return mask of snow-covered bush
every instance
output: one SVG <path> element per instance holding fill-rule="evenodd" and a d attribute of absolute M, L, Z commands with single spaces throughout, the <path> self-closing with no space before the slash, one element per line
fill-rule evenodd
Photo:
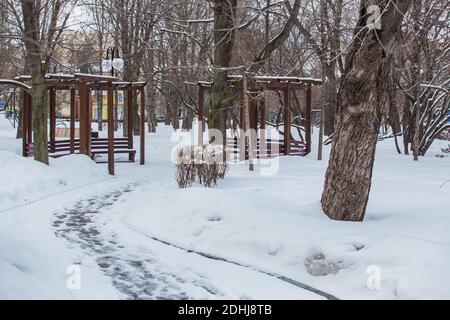
<path fill-rule="evenodd" d="M 201 147 L 195 146 L 186 146 L 177 150 L 176 157 L 176 179 L 180 188 L 186 188 L 191 186 L 193 182 L 197 181 L 206 187 L 213 187 L 217 185 L 218 179 L 223 179 L 229 168 L 228 164 L 223 160 L 223 150 L 222 146 L 206 145 Z"/>
<path fill-rule="evenodd" d="M 195 159 L 194 148 L 184 147 L 177 150 L 176 161 L 176 180 L 180 188 L 186 188 L 191 186 L 196 179 L 197 175 L 197 167 L 193 160 Z"/>

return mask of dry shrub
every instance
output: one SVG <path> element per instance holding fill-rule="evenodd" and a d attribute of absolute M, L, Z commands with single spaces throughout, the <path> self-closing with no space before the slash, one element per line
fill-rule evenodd
<path fill-rule="evenodd" d="M 219 179 L 224 179 L 225 175 L 229 168 L 228 164 L 223 159 L 223 150 L 221 146 L 208 145 L 208 146 L 199 147 L 193 146 L 186 146 L 177 150 L 176 165 L 177 170 L 176 177 L 177 182 L 180 188 L 186 188 L 191 186 L 196 181 L 206 187 L 212 187 L 216 186 Z"/>
<path fill-rule="evenodd" d="M 191 161 L 193 155 L 193 151 L 185 147 L 178 150 L 176 156 L 176 180 L 180 188 L 186 188 L 191 186 L 196 179 L 196 172 L 197 168 L 193 161 Z"/>

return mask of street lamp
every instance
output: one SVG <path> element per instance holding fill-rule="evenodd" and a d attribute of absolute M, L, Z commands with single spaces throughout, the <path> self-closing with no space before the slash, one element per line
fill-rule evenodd
<path fill-rule="evenodd" d="M 119 51 L 117 47 L 108 47 L 106 53 L 106 58 L 103 60 L 102 65 L 103 69 L 111 72 L 111 76 L 115 77 L 114 72 L 116 70 L 120 71 L 122 70 L 124 65 L 124 61 L 119 55 Z"/>

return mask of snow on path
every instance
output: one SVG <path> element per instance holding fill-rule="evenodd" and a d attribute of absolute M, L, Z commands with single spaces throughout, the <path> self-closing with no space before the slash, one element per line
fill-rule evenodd
<path fill-rule="evenodd" d="M 62 204 L 71 202 L 80 197 L 85 197 L 98 190 L 99 184 L 88 183 L 74 190 L 53 195 L 8 210 L 4 210 L 1 214 L 0 233 L 0 299 L 116 299 L 120 297 L 119 293 L 101 273 L 94 261 L 82 254 L 76 248 L 68 246 L 65 241 L 60 241 L 55 237 L 54 229 L 51 225 L 55 208 L 59 208 Z M 66 270 L 75 263 L 83 269 L 82 279 L 82 287 L 78 290 L 72 290 L 66 285 L 70 275 Z M 100 182 L 104 185 L 113 185 L 118 183 L 113 179 L 107 182 Z"/>
<path fill-rule="evenodd" d="M 170 274 L 156 270 L 150 270 L 150 266 L 155 264 L 154 258 L 149 256 L 144 258 L 139 252 L 133 252 L 118 243 L 116 234 L 101 232 L 101 224 L 107 223 L 106 214 L 113 204 L 139 184 L 135 183 L 107 193 L 92 196 L 84 200 L 77 201 L 74 205 L 57 214 L 53 224 L 56 228 L 56 234 L 72 242 L 78 243 L 81 248 L 89 255 L 93 255 L 97 264 L 106 275 L 111 278 L 114 286 L 128 298 L 137 299 L 182 299 L 187 297 L 183 290 L 176 285 L 183 280 L 174 274 Z"/>
<path fill-rule="evenodd" d="M 186 251 L 181 248 L 146 237 L 128 229 L 121 223 L 117 223 L 114 207 L 117 202 L 126 202 L 127 194 L 145 183 L 135 182 L 81 200 L 56 212 L 53 225 L 56 229 L 57 236 L 64 238 L 72 244 L 77 244 L 85 254 L 91 256 L 105 275 L 111 279 L 114 286 L 128 299 L 203 299 L 244 298 L 277 299 L 281 298 L 292 299 L 313 299 L 334 298 L 318 291 L 315 293 L 301 288 L 302 284 L 281 276 L 273 275 L 222 260 L 219 258 Z"/>

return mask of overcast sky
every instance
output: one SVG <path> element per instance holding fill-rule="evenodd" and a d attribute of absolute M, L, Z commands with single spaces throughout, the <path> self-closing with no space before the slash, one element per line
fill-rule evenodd
<path fill-rule="evenodd" d="M 74 7 L 72 11 L 69 19 L 69 23 L 70 29 L 74 30 L 79 29 L 81 25 L 83 22 L 85 23 L 89 21 L 89 17 L 87 13 L 85 8 L 82 6 L 78 5 Z"/>

